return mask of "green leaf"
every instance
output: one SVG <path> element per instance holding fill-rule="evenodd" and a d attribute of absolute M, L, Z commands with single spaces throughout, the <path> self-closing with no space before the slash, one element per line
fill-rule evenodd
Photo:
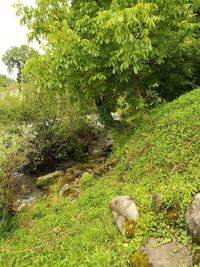
<path fill-rule="evenodd" d="M 134 68 L 133 69 L 135 74 L 138 74 L 139 68 L 138 70 L 138 66 L 134 66 Z"/>
<path fill-rule="evenodd" d="M 115 33 L 115 37 L 118 44 L 121 44 L 123 39 L 123 35 L 118 29 Z"/>

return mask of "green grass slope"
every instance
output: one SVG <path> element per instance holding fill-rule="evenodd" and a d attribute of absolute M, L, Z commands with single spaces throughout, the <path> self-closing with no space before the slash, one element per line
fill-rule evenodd
<path fill-rule="evenodd" d="M 167 242 L 175 239 L 184 243 L 191 243 L 192 241 L 185 224 L 184 215 L 187 208 L 190 204 L 193 196 L 200 188 L 200 88 L 191 92 L 168 104 L 151 112 L 137 129 L 125 134 L 118 134 L 115 150 L 108 161 L 113 163 L 115 159 L 118 163 L 102 176 L 89 176 L 82 181 L 82 192 L 79 198 L 73 202 L 67 199 L 58 200 L 52 195 L 47 200 L 39 201 L 30 209 L 21 213 L 17 219 L 18 225 L 12 234 L 0 242 L 1 258 L 0 265 L 23 267 L 49 266 L 68 267 L 92 267 L 129 266 L 131 254 L 141 246 L 151 236 L 160 238 L 161 242 Z M 132 239 L 121 236 L 116 227 L 113 223 L 109 203 L 112 198 L 119 195 L 131 195 L 139 208 L 140 217 Z M 161 197 L 160 203 L 155 206 L 153 199 L 158 192 Z"/>

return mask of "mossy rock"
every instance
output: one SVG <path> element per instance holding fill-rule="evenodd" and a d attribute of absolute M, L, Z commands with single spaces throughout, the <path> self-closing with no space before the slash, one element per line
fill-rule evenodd
<path fill-rule="evenodd" d="M 191 248 L 192 247 L 181 244 L 182 243 L 172 242 L 168 243 L 158 246 L 159 244 L 157 239 L 152 237 L 132 256 L 132 267 L 144 267 L 148 266 L 153 267 L 161 267 L 159 266 L 168 267 L 176 267 L 183 266 L 192 267 L 192 261 Z"/>
<path fill-rule="evenodd" d="M 86 172 L 84 173 L 83 173 L 80 179 L 81 186 L 82 188 L 86 188 L 92 185 L 94 178 L 93 174 Z"/>
<path fill-rule="evenodd" d="M 131 266 L 134 267 L 152 267 L 154 266 L 150 263 L 149 262 L 148 257 L 139 252 L 136 252 L 132 255 L 131 260 Z"/>
<path fill-rule="evenodd" d="M 124 230 L 126 237 L 131 238 L 133 238 L 135 236 L 137 229 L 137 222 L 133 220 L 127 220 L 124 225 Z"/>
<path fill-rule="evenodd" d="M 173 207 L 169 209 L 168 209 L 166 213 L 166 218 L 170 225 L 175 226 L 179 217 L 180 212 L 179 207 Z"/>
<path fill-rule="evenodd" d="M 52 184 L 56 181 L 58 181 L 58 179 L 62 177 L 63 173 L 62 171 L 55 171 L 55 172 L 48 174 L 44 176 L 39 177 L 36 182 L 37 187 L 45 188 Z"/>
<path fill-rule="evenodd" d="M 200 249 L 195 249 L 193 256 L 193 260 L 192 258 L 193 261 L 193 265 L 198 266 L 200 266 Z"/>

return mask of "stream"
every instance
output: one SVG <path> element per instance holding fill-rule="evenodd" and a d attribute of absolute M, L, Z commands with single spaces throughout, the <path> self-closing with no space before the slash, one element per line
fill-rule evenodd
<path fill-rule="evenodd" d="M 47 196 L 48 191 L 37 187 L 36 182 L 38 178 L 44 175 L 48 174 L 48 172 L 42 173 L 32 174 L 20 172 L 17 172 L 12 174 L 12 192 L 13 206 L 15 210 L 28 204 L 30 204 L 37 200 Z M 91 171 L 91 165 L 95 168 L 97 164 L 102 164 L 108 156 L 112 150 L 112 146 L 113 142 L 111 137 L 107 136 L 104 136 L 92 145 L 89 152 L 88 156 L 88 161 L 84 164 L 84 168 L 81 169 L 80 173 L 88 172 L 88 167 Z M 55 170 L 51 171 L 52 172 L 57 170 L 61 170 L 66 174 L 69 170 L 69 172 L 74 168 L 79 170 L 80 162 L 69 161 L 58 166 Z"/>

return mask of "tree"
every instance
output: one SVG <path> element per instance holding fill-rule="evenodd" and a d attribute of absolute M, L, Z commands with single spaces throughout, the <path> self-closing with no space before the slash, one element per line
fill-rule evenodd
<path fill-rule="evenodd" d="M 119 96 L 123 95 L 132 102 L 140 101 L 146 90 L 157 84 L 160 88 L 160 72 L 165 73 L 164 65 L 171 69 L 172 60 L 176 68 L 178 63 L 175 58 L 182 64 L 191 59 L 189 50 L 197 51 L 198 45 L 195 38 L 195 31 L 199 25 L 194 10 L 195 1 L 181 0 L 175 1 L 171 0 L 135 1 L 126 0 L 106 1 L 73 1 L 72 6 L 65 1 L 43 1 L 37 0 L 37 8 L 18 5 L 18 13 L 22 15 L 22 23 L 27 24 L 30 30 L 30 38 L 47 41 L 46 54 L 42 57 L 46 64 L 45 77 L 49 79 L 46 85 L 50 88 L 56 88 L 60 90 L 67 84 L 73 95 L 89 104 L 96 103 L 99 110 L 108 114 L 115 109 Z M 38 76 L 44 76 L 44 70 L 35 67 Z M 188 65 L 188 72 L 192 74 L 192 66 Z M 27 70 L 31 73 L 31 64 Z M 33 64 L 37 65 L 36 60 Z"/>
<path fill-rule="evenodd" d="M 17 69 L 17 81 L 20 83 L 22 80 L 22 70 L 23 66 L 27 60 L 31 58 L 38 57 L 39 55 L 39 54 L 36 50 L 32 48 L 27 45 L 22 45 L 19 47 L 12 47 L 11 49 L 7 50 L 5 54 L 3 56 L 2 60 L 7 67 L 10 74 L 11 73 L 15 70 L 13 69 Z"/>

